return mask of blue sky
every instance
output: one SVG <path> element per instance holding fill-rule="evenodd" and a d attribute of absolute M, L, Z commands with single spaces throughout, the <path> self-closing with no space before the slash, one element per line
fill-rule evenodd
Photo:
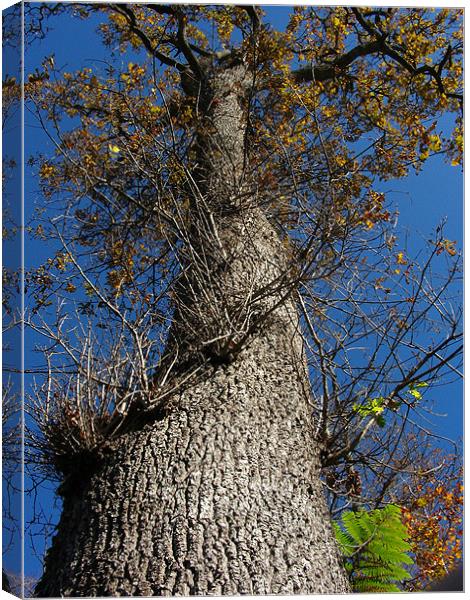
<path fill-rule="evenodd" d="M 2 136 L 4 161 L 15 160 L 17 166 L 10 170 L 5 168 L 6 180 L 2 188 L 3 227 L 8 229 L 10 224 L 20 225 L 21 221 L 21 159 L 21 107 L 16 107 L 4 122 Z M 21 471 L 13 477 L 11 488 L 3 479 L 2 493 L 3 509 L 7 508 L 11 517 L 3 522 L 3 559 L 8 568 L 17 571 L 21 561 Z M 2 339 L 3 355 L 3 386 L 11 385 L 10 393 L 20 401 L 21 395 L 21 374 L 8 371 L 9 368 L 19 371 L 21 367 L 21 331 L 19 327 L 4 330 L 11 317 L 6 317 L 3 322 L 4 328 Z M 14 235 L 2 239 L 3 268 L 13 273 L 18 272 L 21 265 L 21 237 L 19 229 Z M 20 47 L 6 46 L 2 55 L 3 76 L 8 75 L 20 81 Z M 7 423 L 3 431 L 19 425 L 20 413 L 16 413 Z M 14 294 L 10 305 L 18 311 L 21 299 L 19 294 Z M 5 220 L 6 211 L 11 221 Z M 17 319 L 18 315 L 13 313 L 12 317 Z"/>
<path fill-rule="evenodd" d="M 383 186 L 391 203 L 400 211 L 400 222 L 404 229 L 400 242 L 412 254 L 418 252 L 423 242 L 443 219 L 447 219 L 447 232 L 446 237 L 457 242 L 456 246 L 461 251 L 463 244 L 463 182 L 461 170 L 444 163 L 441 157 L 437 156 L 430 159 L 418 176 L 413 174 L 403 180 L 386 182 Z M 108 58 L 109 50 L 102 46 L 97 35 L 93 33 L 98 21 L 95 17 L 84 21 L 68 17 L 51 20 L 51 30 L 44 41 L 37 40 L 27 53 L 25 69 L 27 74 L 38 68 L 46 55 L 54 54 L 56 66 L 69 71 L 85 66 L 93 67 L 94 61 Z M 455 439 L 462 435 L 463 419 L 462 386 L 460 382 L 456 382 L 434 393 L 439 412 L 449 414 L 446 418 L 436 419 L 436 430 L 445 432 L 446 436 Z M 25 114 L 25 135 L 26 157 L 40 151 L 47 154 L 53 148 L 30 115 Z M 26 244 L 25 259 L 27 268 L 38 264 L 51 254 L 51 246 L 28 238 Z M 38 186 L 34 171 L 27 169 L 25 175 L 25 196 L 26 220 L 41 200 L 37 191 Z M 281 27 L 290 11 L 290 7 L 271 7 L 266 11 L 273 26 Z M 26 538 L 26 573 L 36 576 L 40 575 L 40 562 L 32 554 Z M 39 340 L 29 332 L 26 338 L 26 364 L 38 364 L 39 357 L 31 350 Z M 52 511 L 53 494 L 50 487 L 41 491 L 38 499 L 47 513 Z M 129 55 L 119 59 L 124 65 L 129 61 Z M 27 520 L 32 513 L 30 508 L 26 513 Z M 449 127 L 445 121 L 439 126 Z"/>

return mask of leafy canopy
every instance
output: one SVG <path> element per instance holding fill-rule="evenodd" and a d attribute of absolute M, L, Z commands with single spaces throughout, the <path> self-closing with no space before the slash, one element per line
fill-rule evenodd
<path fill-rule="evenodd" d="M 47 124 L 56 147 L 55 157 L 35 157 L 45 198 L 74 197 L 77 218 L 75 240 L 95 250 L 93 255 L 108 264 L 107 283 L 109 293 L 119 296 L 132 285 L 135 303 L 148 297 L 136 282 L 155 257 L 169 257 L 166 241 L 176 239 L 174 201 L 178 200 L 179 219 L 189 219 L 185 172 L 192 164 L 191 140 L 198 117 L 198 101 L 184 92 L 184 73 L 199 81 L 207 65 L 228 53 L 242 57 L 254 73 L 248 110 L 250 167 L 267 206 L 298 245 L 312 229 L 312 219 L 318 223 L 324 240 L 331 242 L 358 228 L 369 230 L 392 219 L 383 194 L 373 188 L 377 181 L 404 176 L 412 169 L 418 171 L 429 156 L 441 152 L 456 166 L 461 160 L 462 11 L 454 9 L 411 9 L 295 7 L 284 31 L 272 29 L 259 8 L 231 6 L 124 4 L 58 6 L 31 5 L 28 12 L 29 35 L 42 34 L 44 14 L 72 10 L 77 17 L 102 16 L 99 32 L 110 50 L 110 64 L 83 68 L 74 73 L 60 71 L 51 55 L 43 61 L 42 69 L 30 74 L 25 93 L 41 123 Z M 440 131 L 440 116 L 455 113 L 455 131 Z M 116 50 L 135 57 L 122 70 L 111 57 Z M 125 235 L 117 221 L 130 223 Z M 69 280 L 67 290 L 71 294 L 78 286 Z M 48 279 L 43 277 L 40 283 L 47 288 Z"/>

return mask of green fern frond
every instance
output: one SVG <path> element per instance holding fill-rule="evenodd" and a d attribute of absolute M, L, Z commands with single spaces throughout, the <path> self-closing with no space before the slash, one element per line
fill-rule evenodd
<path fill-rule="evenodd" d="M 390 532 L 385 532 L 381 531 L 380 536 L 375 537 L 377 544 L 381 544 L 392 547 L 396 549 L 399 548 L 405 551 L 410 551 L 411 546 L 407 542 L 403 540 L 403 535 L 406 535 L 406 531 L 398 531 Z"/>
<path fill-rule="evenodd" d="M 401 510 L 392 504 L 384 508 L 368 511 L 348 511 L 343 513 L 341 525 L 336 522 L 334 527 L 338 543 L 342 552 L 354 592 L 394 592 L 401 591 L 397 583 L 410 578 L 408 571 L 402 565 L 413 564 L 413 560 L 409 557 L 410 546 L 406 541 L 407 531 L 401 520 Z"/>
<path fill-rule="evenodd" d="M 337 522 L 333 522 L 336 539 L 340 547 L 343 556 L 350 556 L 354 552 L 356 548 L 356 544 L 354 538 L 347 532 L 341 529 Z"/>
<path fill-rule="evenodd" d="M 402 591 L 396 584 L 390 583 L 386 583 L 375 580 L 365 579 L 357 579 L 354 583 L 354 592 L 359 593 L 377 593 L 398 592 Z"/>
<path fill-rule="evenodd" d="M 378 548 L 374 545 L 367 545 L 367 549 L 362 554 L 364 558 L 368 557 L 371 561 L 377 560 L 387 564 L 413 564 L 413 560 L 404 552 L 399 550 L 387 548 Z"/>
<path fill-rule="evenodd" d="M 403 568 L 399 566 L 395 565 L 387 565 L 377 566 L 363 565 L 358 568 L 362 575 L 373 578 L 377 579 L 399 581 L 409 578 L 409 573 Z"/>
<path fill-rule="evenodd" d="M 343 525 L 345 529 L 358 545 L 362 544 L 372 536 L 374 532 L 374 528 L 369 519 L 367 513 L 363 512 L 358 512 L 350 511 L 343 514 Z"/>

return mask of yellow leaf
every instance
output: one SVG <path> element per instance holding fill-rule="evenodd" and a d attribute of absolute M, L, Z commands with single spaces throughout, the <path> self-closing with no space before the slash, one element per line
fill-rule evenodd
<path fill-rule="evenodd" d="M 404 253 L 403 252 L 399 252 L 396 257 L 396 260 L 397 264 L 402 265 L 407 265 L 407 262 L 404 257 Z"/>
<path fill-rule="evenodd" d="M 429 149 L 425 149 L 427 150 L 422 151 L 420 155 L 419 156 L 420 160 L 424 160 L 429 157 L 430 152 Z"/>
<path fill-rule="evenodd" d="M 49 163 L 45 163 L 41 166 L 40 171 L 40 177 L 43 179 L 48 179 L 52 177 L 54 175 L 55 171 L 55 167 Z"/>
<path fill-rule="evenodd" d="M 334 16 L 333 16 L 331 20 L 333 27 L 339 27 L 339 26 L 341 23 L 340 19 L 338 17 Z"/>
<path fill-rule="evenodd" d="M 439 135 L 431 135 L 430 138 L 429 147 L 431 151 L 436 152 L 440 150 L 441 148 L 441 141 L 439 137 Z"/>
<path fill-rule="evenodd" d="M 115 145 L 109 144 L 109 149 L 112 153 L 116 154 L 120 152 L 120 148 L 119 147 Z"/>

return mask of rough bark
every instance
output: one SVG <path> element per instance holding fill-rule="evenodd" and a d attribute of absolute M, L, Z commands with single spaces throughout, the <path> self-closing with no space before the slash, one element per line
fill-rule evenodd
<path fill-rule="evenodd" d="M 291 593 L 331 593 L 348 591 L 348 583 L 339 558 L 320 481 L 319 448 L 315 440 L 302 347 L 295 307 L 285 288 L 286 263 L 277 234 L 249 191 L 251 183 L 246 179 L 243 95 L 250 84 L 242 65 L 221 68 L 202 83 L 200 100 L 201 120 L 196 150 L 198 158 L 194 174 L 195 196 L 191 242 L 182 259 L 189 266 L 177 289 L 180 300 L 168 349 L 180 348 L 175 378 L 192 362 L 205 364 L 203 374 L 174 394 L 154 420 L 121 435 L 110 453 L 65 494 L 63 512 L 58 530 L 46 559 L 45 572 L 35 591 L 39 596 L 209 595 Z"/>

